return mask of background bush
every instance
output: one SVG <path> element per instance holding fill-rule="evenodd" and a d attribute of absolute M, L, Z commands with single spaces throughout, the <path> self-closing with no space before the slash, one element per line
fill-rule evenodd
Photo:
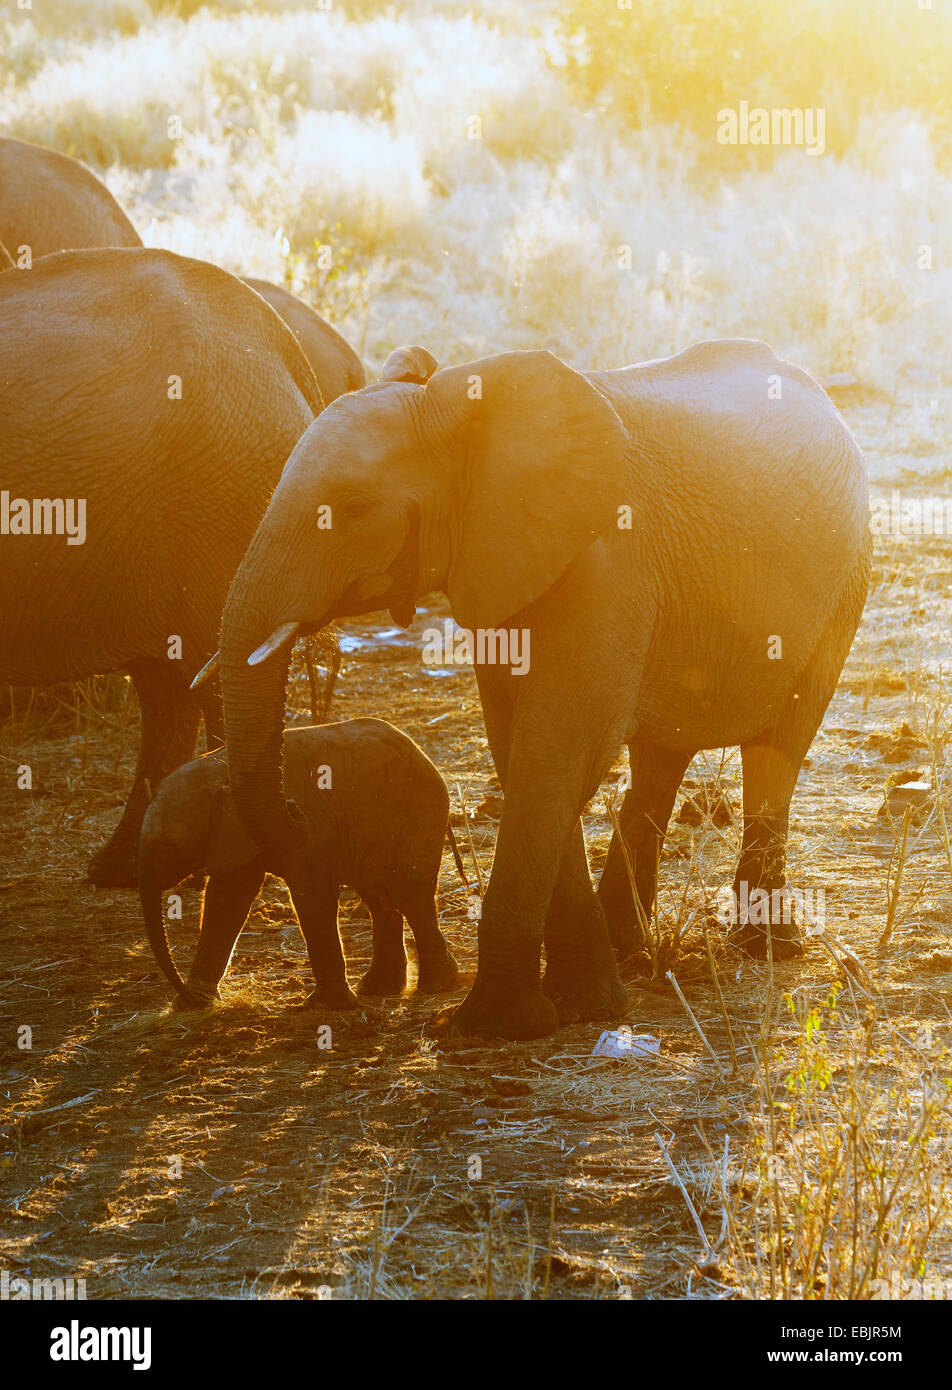
<path fill-rule="evenodd" d="M 399 342 L 420 341 L 447 362 L 509 348 L 548 346 L 578 365 L 613 366 L 678 350 L 701 336 L 757 335 L 818 373 L 848 372 L 895 394 L 944 373 L 952 294 L 945 230 L 952 222 L 949 103 L 952 90 L 952 7 L 943 0 L 922 11 L 915 0 L 802 0 L 785 5 L 744 0 L 634 0 L 627 11 L 614 0 L 438 2 L 401 7 L 372 0 L 334 0 L 333 10 L 279 0 L 199 6 L 187 0 L 35 0 L 33 11 L 4 10 L 0 19 L 0 130 L 67 150 L 100 170 L 148 242 L 292 285 L 335 321 L 373 367 Z M 742 100 L 771 107 L 825 107 L 828 149 L 821 158 L 790 149 L 718 146 L 717 111 Z M 332 249 L 332 267 L 320 265 L 321 247 Z"/>
<path fill-rule="evenodd" d="M 827 111 L 827 147 L 842 155 L 856 143 L 864 117 L 872 109 L 913 112 L 939 136 L 947 157 L 952 143 L 952 7 L 944 0 L 929 0 L 931 8 L 920 8 L 917 0 L 794 0 L 790 3 L 749 3 L 745 0 L 630 0 L 631 9 L 619 9 L 618 0 L 570 0 L 561 28 L 568 39 L 567 74 L 572 89 L 583 101 L 596 104 L 633 128 L 671 122 L 690 130 L 707 144 L 716 128 L 716 112 L 746 99 L 752 107 L 823 108 Z M 753 146 L 749 156 L 769 160 L 774 152 Z"/>

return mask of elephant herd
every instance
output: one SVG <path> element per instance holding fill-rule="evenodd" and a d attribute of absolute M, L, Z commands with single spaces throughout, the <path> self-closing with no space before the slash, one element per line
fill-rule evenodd
<path fill-rule="evenodd" d="M 292 643 L 336 620 L 386 609 L 406 627 L 420 598 L 438 590 L 486 657 L 475 665 L 487 736 L 505 798 L 492 868 L 481 906 L 476 980 L 451 1020 L 455 1031 L 515 1039 L 547 1035 L 563 1022 L 616 1017 L 628 1007 L 616 961 L 641 945 L 668 820 L 686 767 L 700 749 L 741 747 L 744 827 L 733 893 L 748 904 L 760 888 L 767 912 L 741 914 L 734 941 L 753 956 L 795 957 L 804 947 L 783 899 L 789 806 L 800 768 L 835 687 L 866 601 L 870 564 L 867 478 L 859 447 L 814 379 L 755 340 L 704 341 L 673 357 L 610 371 L 577 371 L 546 350 L 501 353 L 441 370 L 425 348 L 397 349 L 374 384 L 341 336 L 287 290 L 145 246 L 106 189 L 74 160 L 13 140 L 0 143 L 0 681 L 34 686 L 118 670 L 130 672 L 142 707 L 142 740 L 134 786 L 117 829 L 88 870 L 96 884 L 135 883 L 142 816 L 176 804 L 161 781 L 192 757 L 202 715 L 211 748 L 223 735 L 226 749 L 175 783 L 226 814 L 243 849 L 227 865 L 240 900 L 218 945 L 204 918 L 197 962 L 212 994 L 265 868 L 288 878 L 316 974 L 333 973 L 318 1002 L 350 1004 L 336 929 L 336 877 L 306 867 L 343 849 L 315 849 L 314 792 L 283 723 Z M 370 979 L 400 984 L 403 915 L 416 932 L 423 979 L 449 989 L 457 974 L 431 910 L 435 876 L 427 868 L 411 901 L 381 895 Z M 589 871 L 580 816 L 625 743 L 631 780 L 597 891 Z M 419 858 L 395 826 L 413 805 L 384 763 L 368 799 L 388 803 L 365 859 Z M 312 898 L 333 892 L 332 930 L 307 934 Z M 503 661 L 506 634 L 522 637 L 520 666 Z M 354 822 L 374 813 L 355 801 L 340 812 Z M 443 845 L 445 803 L 431 833 Z M 83 536 L 66 525 L 82 511 Z"/>

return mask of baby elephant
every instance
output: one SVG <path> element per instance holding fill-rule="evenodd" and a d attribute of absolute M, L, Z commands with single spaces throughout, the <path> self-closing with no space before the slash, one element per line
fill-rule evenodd
<path fill-rule="evenodd" d="M 357 988 L 362 995 L 399 994 L 406 986 L 407 962 L 403 934 L 404 916 L 415 938 L 419 964 L 418 991 L 433 994 L 453 988 L 459 971 L 437 924 L 435 893 L 448 821 L 449 794 L 437 769 L 412 740 L 384 721 L 366 718 L 287 731 L 284 736 L 285 785 L 304 817 L 308 833 L 304 845 L 273 865 L 241 827 L 233 806 L 224 749 L 190 762 L 165 777 L 146 811 L 140 838 L 138 884 L 148 935 L 159 965 L 185 1001 L 195 1006 L 215 999 L 238 937 L 268 870 L 281 874 L 289 887 L 317 984 L 307 1003 L 333 1009 L 355 1008 L 358 1002 L 348 986 L 338 926 L 338 895 L 343 884 L 357 891 L 373 918 L 373 962 Z M 197 953 L 186 984 L 171 959 L 162 909 L 162 892 L 193 873 L 208 874 Z M 452 847 L 462 876 L 462 865 L 450 830 Z"/>

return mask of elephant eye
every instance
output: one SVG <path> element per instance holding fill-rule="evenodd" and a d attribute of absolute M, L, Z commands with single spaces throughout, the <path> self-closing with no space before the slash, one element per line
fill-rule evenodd
<path fill-rule="evenodd" d="M 366 514 L 371 509 L 372 503 L 368 498 L 350 497 L 339 503 L 337 510 L 344 519 L 357 519 Z"/>

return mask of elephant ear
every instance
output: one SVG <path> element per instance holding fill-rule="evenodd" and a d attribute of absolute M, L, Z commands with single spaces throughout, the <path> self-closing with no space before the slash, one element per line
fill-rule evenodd
<path fill-rule="evenodd" d="M 385 361 L 379 377 L 380 382 L 395 381 L 425 385 L 433 374 L 439 369 L 439 364 L 433 355 L 421 346 L 402 346 L 393 350 Z"/>
<path fill-rule="evenodd" d="M 628 501 L 627 466 L 629 435 L 612 405 L 586 378 L 548 351 L 506 353 L 440 372 L 425 387 L 422 424 L 441 467 L 460 470 L 460 486 L 449 485 L 457 500 L 458 539 L 448 575 L 447 591 L 456 620 L 470 629 L 496 627 L 546 592 L 596 537 L 617 524 L 618 506 Z"/>

